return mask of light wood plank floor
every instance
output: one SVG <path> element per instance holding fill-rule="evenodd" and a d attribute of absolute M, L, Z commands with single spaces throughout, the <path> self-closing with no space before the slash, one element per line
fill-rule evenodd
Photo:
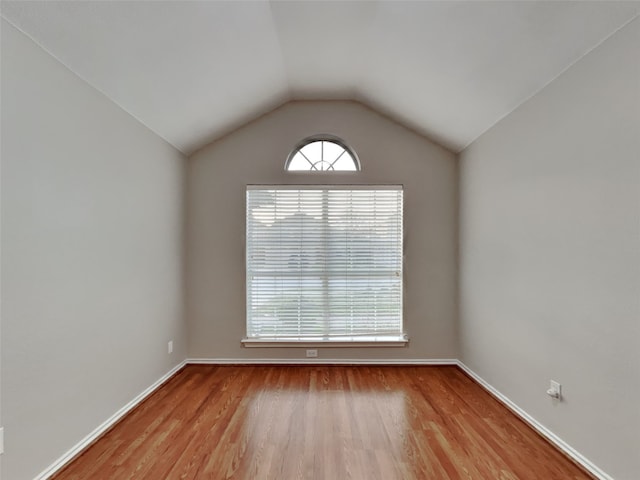
<path fill-rule="evenodd" d="M 593 479 L 516 417 L 456 367 L 290 366 L 206 366 L 190 365 L 182 370 L 57 475 L 56 480 L 97 479 L 241 479 L 392 480 L 429 479 L 548 480 Z"/>

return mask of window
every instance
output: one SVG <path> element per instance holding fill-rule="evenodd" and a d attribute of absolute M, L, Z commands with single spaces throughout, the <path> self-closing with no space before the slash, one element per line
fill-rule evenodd
<path fill-rule="evenodd" d="M 246 263 L 247 313 L 247 335 L 243 343 L 248 346 L 281 345 L 289 343 L 299 346 L 300 342 L 347 344 L 370 342 L 376 345 L 396 345 L 406 343 L 402 319 L 402 272 L 403 190 L 398 186 L 248 186 L 247 191 L 246 215 L 247 241 Z"/>
<path fill-rule="evenodd" d="M 344 142 L 336 137 L 328 135 L 322 135 L 308 138 L 299 143 L 289 156 L 285 165 L 285 170 L 290 171 L 355 171 L 359 170 L 359 163 L 355 154 Z"/>

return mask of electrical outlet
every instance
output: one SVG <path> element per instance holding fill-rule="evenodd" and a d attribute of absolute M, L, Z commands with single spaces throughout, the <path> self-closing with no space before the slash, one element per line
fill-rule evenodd
<path fill-rule="evenodd" d="M 4 428 L 2 427 L 0 427 L 0 454 L 3 454 L 4 452 Z"/>
<path fill-rule="evenodd" d="M 562 387 L 560 383 L 553 380 L 550 380 L 550 387 L 547 391 L 547 394 L 552 397 L 557 399 L 561 399 L 562 395 Z"/>
<path fill-rule="evenodd" d="M 168 344 L 168 354 L 171 354 L 173 351 L 173 341 L 169 341 Z"/>
<path fill-rule="evenodd" d="M 316 349 L 310 349 L 306 350 L 306 357 L 310 358 L 314 358 L 318 357 L 318 350 Z"/>

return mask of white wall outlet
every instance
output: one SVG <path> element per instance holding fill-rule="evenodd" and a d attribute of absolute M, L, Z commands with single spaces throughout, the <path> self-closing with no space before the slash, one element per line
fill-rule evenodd
<path fill-rule="evenodd" d="M 307 349 L 306 352 L 306 357 L 310 358 L 314 358 L 318 357 L 318 350 L 316 349 Z"/>
<path fill-rule="evenodd" d="M 0 427 L 0 454 L 3 454 L 4 452 L 4 428 L 2 427 Z"/>
<path fill-rule="evenodd" d="M 171 354 L 173 351 L 173 342 L 172 340 L 168 342 L 168 354 Z"/>
<path fill-rule="evenodd" d="M 561 399 L 562 395 L 562 388 L 561 384 L 553 380 L 550 380 L 550 387 L 547 391 L 547 394 L 552 397 L 557 399 Z"/>

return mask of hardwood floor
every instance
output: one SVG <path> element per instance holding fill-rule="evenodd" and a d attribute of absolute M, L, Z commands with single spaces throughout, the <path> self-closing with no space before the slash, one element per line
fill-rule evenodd
<path fill-rule="evenodd" d="M 594 478 L 584 472 L 516 417 L 456 367 L 300 366 L 211 366 L 189 365 L 176 375 L 57 475 L 54 480 L 87 479 L 240 479 L 395 480 L 421 479 L 560 480 Z"/>

